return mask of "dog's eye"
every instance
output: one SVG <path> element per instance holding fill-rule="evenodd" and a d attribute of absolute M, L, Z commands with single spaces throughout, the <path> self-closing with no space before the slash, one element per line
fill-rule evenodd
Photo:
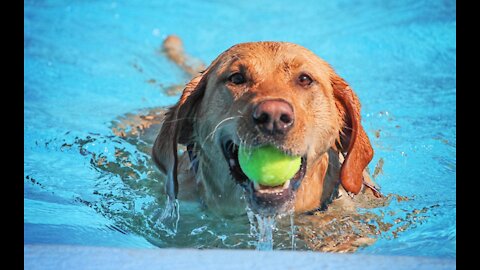
<path fill-rule="evenodd" d="M 301 86 L 305 87 L 311 85 L 313 81 L 313 79 L 309 76 L 305 74 L 301 74 L 298 78 L 298 82 Z"/>
<path fill-rule="evenodd" d="M 246 82 L 246 80 L 243 74 L 239 73 L 234 73 L 227 79 L 232 83 L 237 85 L 242 84 Z"/>

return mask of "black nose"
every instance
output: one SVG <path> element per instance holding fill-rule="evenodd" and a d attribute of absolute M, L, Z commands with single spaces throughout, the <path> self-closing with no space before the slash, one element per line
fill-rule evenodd
<path fill-rule="evenodd" d="M 279 100 L 267 100 L 263 101 L 256 106 L 253 111 L 253 119 L 254 123 L 258 126 L 263 133 L 270 135 L 284 134 L 293 126 L 294 120 L 294 115 L 292 107 L 289 103 L 283 100 Z"/>

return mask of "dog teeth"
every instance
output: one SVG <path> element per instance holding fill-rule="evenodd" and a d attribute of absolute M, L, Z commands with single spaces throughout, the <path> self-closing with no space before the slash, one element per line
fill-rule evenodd
<path fill-rule="evenodd" d="M 261 188 L 259 184 L 253 181 L 255 190 L 261 193 L 279 193 L 288 188 L 290 184 L 290 180 L 288 180 L 281 186 L 272 187 L 266 188 Z"/>
<path fill-rule="evenodd" d="M 234 167 L 236 164 L 235 160 L 233 159 L 229 159 L 229 163 L 230 167 Z"/>
<path fill-rule="evenodd" d="M 256 182 L 253 181 L 253 185 L 255 190 L 258 191 L 261 189 L 260 185 Z"/>

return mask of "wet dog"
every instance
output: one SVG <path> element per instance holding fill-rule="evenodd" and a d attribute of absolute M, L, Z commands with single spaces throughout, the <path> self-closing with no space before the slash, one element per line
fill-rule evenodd
<path fill-rule="evenodd" d="M 266 215 L 282 214 L 289 211 L 308 212 L 325 207 L 342 192 L 352 196 L 366 190 L 376 197 L 381 196 L 365 170 L 374 153 L 369 139 L 361 124 L 360 100 L 344 79 L 339 76 L 329 64 L 309 50 L 296 44 L 284 42 L 252 42 L 235 45 L 219 55 L 205 70 L 195 76 L 185 87 L 178 102 L 167 111 L 152 150 L 152 157 L 158 168 L 167 176 L 166 191 L 170 198 L 174 199 L 186 192 L 196 194 L 209 209 L 222 215 L 236 215 L 244 212 L 247 205 L 255 212 Z M 243 173 L 238 161 L 238 146 L 255 147 L 269 144 L 288 154 L 301 156 L 301 166 L 294 176 L 283 185 L 274 187 L 256 185 Z M 195 74 L 195 69 L 188 65 L 188 57 L 184 54 L 181 41 L 177 37 L 171 36 L 164 41 L 165 54 L 189 74 Z M 187 151 L 179 155 L 179 148 L 182 144 Z"/>

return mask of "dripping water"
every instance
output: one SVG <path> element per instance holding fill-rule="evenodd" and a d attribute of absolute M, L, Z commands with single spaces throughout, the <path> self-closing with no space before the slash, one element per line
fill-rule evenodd
<path fill-rule="evenodd" d="M 259 214 L 255 214 L 256 222 L 257 220 L 258 232 L 258 238 L 257 245 L 256 249 L 259 250 L 267 250 L 265 251 L 273 250 L 273 230 L 275 227 L 275 215 L 271 216 L 264 216 Z"/>
<path fill-rule="evenodd" d="M 295 232 L 294 215 L 294 211 L 292 211 L 289 213 L 290 217 L 290 224 L 291 242 L 291 249 L 294 250 L 296 249 L 295 236 Z"/>

